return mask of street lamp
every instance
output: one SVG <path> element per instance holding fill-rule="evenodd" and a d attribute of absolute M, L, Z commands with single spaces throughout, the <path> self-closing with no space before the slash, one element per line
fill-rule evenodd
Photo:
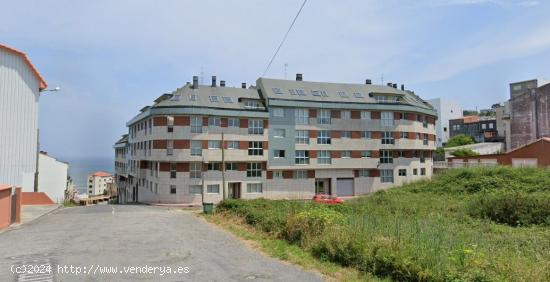
<path fill-rule="evenodd" d="M 50 89 L 46 89 L 39 91 L 42 92 L 49 92 L 47 91 L 52 92 L 56 92 L 61 90 L 62 89 L 58 86 L 54 87 L 56 88 Z"/>

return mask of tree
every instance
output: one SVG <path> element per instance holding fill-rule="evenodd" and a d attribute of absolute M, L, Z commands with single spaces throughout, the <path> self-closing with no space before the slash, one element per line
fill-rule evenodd
<path fill-rule="evenodd" d="M 453 156 L 458 157 L 463 157 L 476 156 L 480 154 L 470 149 L 466 149 L 468 148 L 464 149 L 459 149 L 451 153 Z"/>
<path fill-rule="evenodd" d="M 446 144 L 445 147 L 449 148 L 450 147 L 462 146 L 464 145 L 473 144 L 475 143 L 474 139 L 470 136 L 462 134 L 458 134 L 450 138 Z"/>

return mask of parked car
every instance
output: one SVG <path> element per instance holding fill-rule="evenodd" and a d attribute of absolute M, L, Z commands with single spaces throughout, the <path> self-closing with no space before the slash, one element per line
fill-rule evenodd
<path fill-rule="evenodd" d="M 340 204 L 344 202 L 344 200 L 338 197 L 333 196 L 325 194 L 318 194 L 313 197 L 313 201 L 318 203 L 333 204 Z"/>

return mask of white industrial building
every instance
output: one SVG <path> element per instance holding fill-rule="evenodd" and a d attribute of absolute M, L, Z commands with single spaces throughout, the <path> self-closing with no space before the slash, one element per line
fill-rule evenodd
<path fill-rule="evenodd" d="M 63 202 L 68 181 L 68 172 L 69 166 L 67 163 L 59 161 L 43 152 L 41 152 L 39 156 L 39 164 L 38 187 L 38 191 L 46 193 L 51 200 L 57 203 Z"/>
<path fill-rule="evenodd" d="M 38 163 L 37 159 L 38 153 L 38 104 L 40 92 L 48 87 L 45 81 L 31 63 L 25 53 L 0 44 L 0 183 L 21 187 L 25 191 L 31 192 L 35 190 L 35 182 Z"/>
<path fill-rule="evenodd" d="M 449 139 L 450 131 L 449 124 L 449 120 L 463 118 L 463 109 L 461 105 L 455 102 L 440 98 L 428 100 L 426 101 L 431 104 L 437 112 L 438 116 L 435 124 L 436 134 L 436 147 L 442 147 Z"/>

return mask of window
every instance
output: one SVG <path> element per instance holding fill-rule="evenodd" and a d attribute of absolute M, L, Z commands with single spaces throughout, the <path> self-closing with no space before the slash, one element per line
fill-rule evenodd
<path fill-rule="evenodd" d="M 293 175 L 294 179 L 307 179 L 307 171 L 303 170 L 295 170 Z"/>
<path fill-rule="evenodd" d="M 301 150 L 296 150 L 295 153 L 295 164 L 309 164 L 309 151 Z"/>
<path fill-rule="evenodd" d="M 295 109 L 295 123 L 298 124 L 309 124 L 309 110 L 307 109 Z"/>
<path fill-rule="evenodd" d="M 494 124 L 492 123 L 487 124 L 489 125 L 489 129 L 493 129 L 494 128 Z"/>
<path fill-rule="evenodd" d="M 262 193 L 262 183 L 248 183 L 247 186 L 247 193 Z"/>
<path fill-rule="evenodd" d="M 170 185 L 170 194 L 176 194 L 176 185 Z"/>
<path fill-rule="evenodd" d="M 343 98 L 349 98 L 349 96 L 346 92 L 340 91 L 336 93 L 338 94 L 338 95 Z"/>
<path fill-rule="evenodd" d="M 274 156 L 272 157 L 277 158 L 284 158 L 285 156 L 285 150 L 274 150 Z"/>
<path fill-rule="evenodd" d="M 361 119 L 364 120 L 370 120 L 371 118 L 371 112 L 369 111 L 361 111 Z"/>
<path fill-rule="evenodd" d="M 172 116 L 167 116 L 167 132 L 173 132 L 174 126 L 174 117 Z"/>
<path fill-rule="evenodd" d="M 201 178 L 201 174 L 202 166 L 201 168 L 202 164 L 200 163 L 190 163 L 190 178 Z"/>
<path fill-rule="evenodd" d="M 219 194 L 219 184 L 211 184 L 207 185 L 207 193 L 212 194 Z"/>
<path fill-rule="evenodd" d="M 293 89 L 289 89 L 288 91 L 290 95 L 297 95 L 296 91 Z"/>
<path fill-rule="evenodd" d="M 283 174 L 282 171 L 273 171 L 273 178 L 275 179 L 279 179 L 283 178 Z"/>
<path fill-rule="evenodd" d="M 317 114 L 317 123 L 320 124 L 330 124 L 331 122 L 331 111 L 326 109 L 320 109 Z"/>
<path fill-rule="evenodd" d="M 401 176 L 406 176 L 406 169 L 399 169 L 398 171 L 398 175 Z"/>
<path fill-rule="evenodd" d="M 372 132 L 370 131 L 362 131 L 361 134 L 361 138 L 366 139 L 372 139 Z"/>
<path fill-rule="evenodd" d="M 259 102 L 258 101 L 248 100 L 245 103 L 245 108 L 256 109 L 260 109 L 261 107 Z"/>
<path fill-rule="evenodd" d="M 261 135 L 263 134 L 264 130 L 263 124 L 263 120 L 255 119 L 251 119 L 249 120 L 248 121 L 248 134 Z"/>
<path fill-rule="evenodd" d="M 425 116 L 423 116 L 423 121 L 422 119 L 423 126 L 424 128 L 428 128 L 428 126 L 427 117 Z"/>
<path fill-rule="evenodd" d="M 372 156 L 372 152 L 370 151 L 361 151 L 361 157 L 364 158 L 371 158 Z"/>
<path fill-rule="evenodd" d="M 398 157 L 400 158 L 404 158 L 405 156 L 405 155 L 404 151 L 400 150 L 399 152 L 398 150 Z"/>
<path fill-rule="evenodd" d="M 223 99 L 224 103 L 233 103 L 233 98 L 231 97 L 224 96 Z"/>
<path fill-rule="evenodd" d="M 428 134 L 423 134 L 423 138 L 424 136 L 423 141 L 423 145 L 428 145 Z"/>
<path fill-rule="evenodd" d="M 393 170 L 389 169 L 382 169 L 381 171 L 380 169 L 381 181 L 383 183 L 392 183 L 394 182 L 393 175 Z"/>
<path fill-rule="evenodd" d="M 219 162 L 211 162 L 207 164 L 207 170 L 210 171 L 220 171 L 221 165 Z"/>
<path fill-rule="evenodd" d="M 298 144 L 309 144 L 309 131 L 305 130 L 296 130 L 295 143 Z"/>
<path fill-rule="evenodd" d="M 239 119 L 237 118 L 228 118 L 228 127 L 237 127 L 238 129 L 240 122 L 239 124 Z"/>
<path fill-rule="evenodd" d="M 484 122 L 482 125 L 482 129 L 485 130 L 486 129 L 486 125 Z"/>
<path fill-rule="evenodd" d="M 409 136 L 408 135 L 407 132 L 400 132 L 400 138 L 405 139 Z"/>
<path fill-rule="evenodd" d="M 311 92 L 313 96 L 321 96 L 321 95 L 320 91 L 316 90 L 312 90 Z"/>
<path fill-rule="evenodd" d="M 217 96 L 209 96 L 210 103 L 211 102 L 219 102 L 219 97 Z"/>
<path fill-rule="evenodd" d="M 228 142 L 227 145 L 228 149 L 239 149 L 239 141 L 226 141 Z"/>
<path fill-rule="evenodd" d="M 221 119 L 218 117 L 209 117 L 208 120 L 208 126 L 219 127 L 221 126 Z"/>
<path fill-rule="evenodd" d="M 380 153 L 380 162 L 383 163 L 393 163 L 393 159 L 392 152 L 388 150 L 381 150 Z"/>
<path fill-rule="evenodd" d="M 202 156 L 202 141 L 198 140 L 191 140 L 190 144 L 191 152 L 191 156 Z"/>
<path fill-rule="evenodd" d="M 248 155 L 251 156 L 262 156 L 263 154 L 263 143 L 260 141 L 251 141 L 253 142 L 248 142 Z"/>
<path fill-rule="evenodd" d="M 191 118 L 191 132 L 194 133 L 202 133 L 202 117 L 194 116 L 192 117 Z"/>
<path fill-rule="evenodd" d="M 331 140 L 330 131 L 326 130 L 321 130 L 317 132 L 317 144 L 325 144 L 323 145 L 331 144 Z"/>
<path fill-rule="evenodd" d="M 321 150 L 323 151 L 318 151 L 318 155 L 317 156 L 318 160 L 318 164 L 331 164 L 331 152 L 327 150 Z"/>
<path fill-rule="evenodd" d="M 217 140 L 209 140 L 208 143 L 208 149 L 220 149 L 221 147 L 221 141 Z"/>
<path fill-rule="evenodd" d="M 382 138 L 381 140 L 382 144 L 394 144 L 393 132 L 385 131 L 386 132 L 382 132 Z"/>
<path fill-rule="evenodd" d="M 399 119 L 401 120 L 405 120 L 406 118 L 406 117 L 404 112 L 400 112 L 399 115 Z"/>
<path fill-rule="evenodd" d="M 354 93 L 353 92 L 353 96 L 356 98 L 364 98 L 364 95 L 361 93 L 356 93 L 358 92 Z"/>
<path fill-rule="evenodd" d="M 190 185 L 189 188 L 189 193 L 193 195 L 201 195 L 202 193 L 202 186 L 200 185 Z"/>
<path fill-rule="evenodd" d="M 226 168 L 224 169 L 227 171 L 234 171 L 238 169 L 237 167 L 238 167 L 237 163 L 233 163 L 229 162 L 231 163 L 225 163 Z"/>
<path fill-rule="evenodd" d="M 351 138 L 351 131 L 341 131 L 341 136 L 339 136 L 343 139 L 347 138 Z"/>
<path fill-rule="evenodd" d="M 424 175 L 422 176 L 426 175 L 426 168 L 421 168 L 421 175 Z"/>
<path fill-rule="evenodd" d="M 281 138 L 285 137 L 286 133 L 285 135 L 285 129 L 273 129 L 273 136 L 276 138 Z"/>
<path fill-rule="evenodd" d="M 169 156 L 173 155 L 173 140 L 167 140 L 167 155 Z"/>
<path fill-rule="evenodd" d="M 393 112 L 382 112 L 381 115 L 381 122 L 383 126 L 392 126 L 394 125 L 394 121 Z"/>
<path fill-rule="evenodd" d="M 247 163 L 247 177 L 261 177 L 262 170 L 262 166 L 261 163 Z"/>
<path fill-rule="evenodd" d="M 170 178 L 174 179 L 178 176 L 177 175 L 176 163 L 172 162 L 170 164 Z"/>
<path fill-rule="evenodd" d="M 283 93 L 280 88 L 272 88 L 273 93 L 279 95 L 283 95 Z"/>
<path fill-rule="evenodd" d="M 351 119 L 351 111 L 347 110 L 342 110 L 340 116 L 341 119 Z"/>
<path fill-rule="evenodd" d="M 282 108 L 273 108 L 273 116 L 276 117 L 284 117 L 284 109 Z"/>
<path fill-rule="evenodd" d="M 366 169 L 362 169 L 360 170 L 359 171 L 359 176 L 362 177 L 368 177 L 370 176 L 369 172 L 370 171 Z"/>
<path fill-rule="evenodd" d="M 413 170 L 413 175 L 418 175 L 418 171 L 415 167 Z"/>
<path fill-rule="evenodd" d="M 342 158 L 351 158 L 351 151 L 347 150 L 343 151 L 341 151 L 340 156 Z"/>
<path fill-rule="evenodd" d="M 197 101 L 198 97 L 199 96 L 195 94 L 191 94 L 189 100 L 192 101 Z"/>
<path fill-rule="evenodd" d="M 295 89 L 297 95 L 301 96 L 305 96 L 306 95 L 304 90 L 302 89 Z"/>

